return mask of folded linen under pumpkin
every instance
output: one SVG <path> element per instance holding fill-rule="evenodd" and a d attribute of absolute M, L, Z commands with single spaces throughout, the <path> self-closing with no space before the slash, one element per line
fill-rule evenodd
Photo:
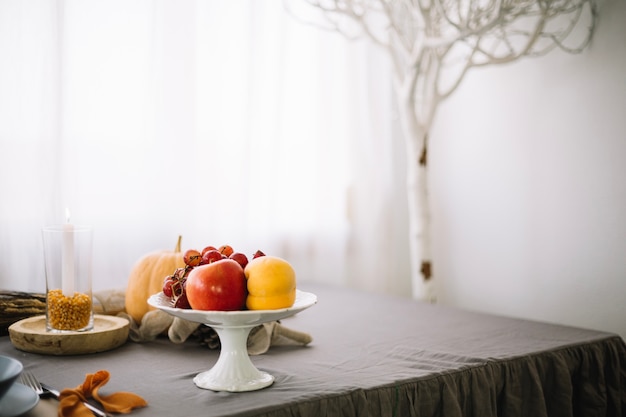
<path fill-rule="evenodd" d="M 95 313 L 115 315 L 126 318 L 129 322 L 129 340 L 136 342 L 145 342 L 153 340 L 164 334 L 174 343 L 183 343 L 191 337 L 197 337 L 201 343 L 212 349 L 220 349 L 219 339 L 216 333 L 212 328 L 205 326 L 173 316 L 160 310 L 152 310 L 145 314 L 140 324 L 136 322 L 124 311 L 125 299 L 125 289 L 118 288 L 97 291 L 93 293 Z M 265 353 L 271 346 L 288 345 L 304 346 L 312 342 L 312 338 L 309 334 L 291 329 L 284 326 L 279 322 L 273 321 L 255 327 L 250 333 L 247 344 L 249 354 L 256 355 Z"/>
<path fill-rule="evenodd" d="M 135 322 L 127 313 L 121 312 L 116 315 L 126 318 L 130 322 L 129 339 L 135 342 L 145 342 L 153 340 L 163 334 L 167 334 L 168 338 L 175 343 L 182 343 L 189 339 L 194 334 L 202 339 L 201 341 L 210 348 L 219 348 L 219 344 L 206 342 L 210 340 L 215 341 L 219 340 L 214 330 L 203 325 L 176 317 L 160 310 L 154 310 L 145 314 L 140 323 Z M 284 326 L 277 321 L 272 321 L 255 327 L 250 333 L 247 343 L 248 353 L 252 355 L 259 355 L 268 351 L 271 346 L 286 345 L 298 345 L 303 346 L 308 344 L 312 341 L 312 337 L 306 333 L 290 329 Z"/>

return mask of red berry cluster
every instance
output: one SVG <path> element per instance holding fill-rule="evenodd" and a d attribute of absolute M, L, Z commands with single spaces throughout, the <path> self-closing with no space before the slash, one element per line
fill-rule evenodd
<path fill-rule="evenodd" d="M 162 290 L 165 296 L 172 298 L 175 308 L 191 309 L 188 301 L 185 288 L 186 286 L 186 279 L 189 274 L 195 267 L 219 261 L 225 259 L 231 259 L 239 263 L 243 269 L 248 263 L 248 257 L 244 254 L 240 252 L 235 252 L 230 245 L 223 245 L 218 248 L 211 246 L 207 246 L 201 251 L 190 249 L 184 253 L 183 258 L 185 266 L 181 268 L 177 268 L 172 275 L 165 277 Z M 265 255 L 262 251 L 258 250 L 252 255 L 253 259 Z"/>

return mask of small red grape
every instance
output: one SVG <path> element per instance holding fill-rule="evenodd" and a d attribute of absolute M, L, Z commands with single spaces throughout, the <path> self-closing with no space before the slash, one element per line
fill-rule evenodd
<path fill-rule="evenodd" d="M 228 257 L 234 253 L 234 252 L 233 248 L 229 245 L 222 245 L 218 250 L 219 252 L 227 257 Z"/>
<path fill-rule="evenodd" d="M 229 256 L 229 258 L 234 260 L 240 264 L 242 268 L 245 268 L 248 263 L 248 259 L 246 255 L 242 253 L 239 252 L 235 252 Z"/>
<path fill-rule="evenodd" d="M 202 263 L 205 264 L 209 264 L 225 258 L 225 256 L 218 251 L 216 250 L 208 250 L 202 257 Z"/>
<path fill-rule="evenodd" d="M 203 255 L 210 250 L 217 250 L 217 248 L 213 246 L 208 246 L 204 248 L 201 252 L 202 256 Z"/>
<path fill-rule="evenodd" d="M 187 298 L 186 292 L 183 292 L 177 299 L 174 306 L 175 308 L 190 309 L 191 309 L 191 307 Z"/>
<path fill-rule="evenodd" d="M 172 286 L 174 284 L 175 280 L 170 276 L 165 279 L 162 290 L 165 296 L 170 297 L 172 297 L 173 293 Z"/>
<path fill-rule="evenodd" d="M 183 259 L 185 264 L 189 266 L 195 266 L 199 265 L 202 259 L 202 254 L 198 251 L 194 249 L 188 249 L 184 254 Z"/>

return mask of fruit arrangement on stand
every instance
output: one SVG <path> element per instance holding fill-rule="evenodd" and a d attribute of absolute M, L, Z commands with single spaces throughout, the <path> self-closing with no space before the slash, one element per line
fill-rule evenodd
<path fill-rule="evenodd" d="M 226 311 L 249 310 L 267 310 L 291 307 L 295 301 L 296 285 L 295 271 L 287 261 L 278 257 L 266 255 L 258 249 L 250 258 L 241 252 L 237 252 L 229 245 L 223 245 L 219 247 L 207 246 L 201 251 L 190 249 L 184 252 L 183 259 L 185 265 L 176 269 L 164 279 L 162 289 L 164 295 L 171 298 L 174 307 L 184 309 Z"/>
<path fill-rule="evenodd" d="M 200 323 L 213 330 L 219 340 L 220 355 L 212 368 L 196 375 L 193 380 L 196 386 L 204 389 L 235 392 L 258 390 L 271 385 L 274 380 L 273 375 L 256 369 L 249 356 L 249 336 L 256 327 L 255 339 L 262 338 L 263 352 L 275 341 L 281 328 L 279 320 L 292 316 L 314 305 L 318 298 L 313 294 L 296 290 L 296 276 L 293 267 L 284 259 L 258 251 L 249 258 L 226 244 L 217 248 L 210 246 L 200 251 L 193 249 L 187 250 L 183 255 L 184 266 L 172 270 L 162 283 L 162 290 L 150 296 L 147 301 L 149 305 L 179 319 L 179 323 Z M 306 344 L 312 340 L 306 335 L 299 343 Z M 273 322 L 269 327 L 264 324 Z"/>

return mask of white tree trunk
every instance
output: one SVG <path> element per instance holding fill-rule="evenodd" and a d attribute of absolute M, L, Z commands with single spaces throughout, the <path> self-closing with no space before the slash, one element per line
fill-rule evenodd
<path fill-rule="evenodd" d="M 432 302 L 436 302 L 436 294 L 432 275 L 431 228 L 431 218 L 428 192 L 427 161 L 427 141 L 428 129 L 418 123 L 414 109 L 414 101 L 412 95 L 405 89 L 398 89 L 399 110 L 406 147 L 407 157 L 407 185 L 409 228 L 409 243 L 411 266 L 412 298 Z"/>

